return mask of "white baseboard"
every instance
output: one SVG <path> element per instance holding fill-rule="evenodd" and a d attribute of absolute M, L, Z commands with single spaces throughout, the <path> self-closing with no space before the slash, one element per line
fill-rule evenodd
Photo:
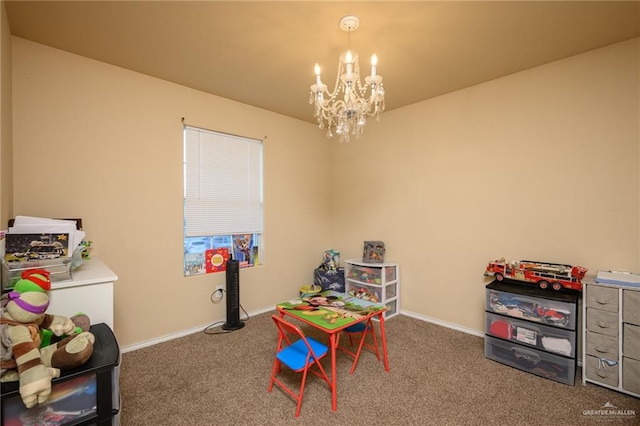
<path fill-rule="evenodd" d="M 204 325 L 174 333 L 169 334 L 135 344 L 125 346 L 120 348 L 122 353 L 133 351 L 182 337 L 192 334 L 200 332 L 212 326 L 212 324 L 218 324 L 214 326 L 217 327 L 222 326 L 226 320 L 223 317 L 217 321 Z M 275 307 L 269 307 L 256 311 L 249 314 L 249 318 L 257 315 L 275 310 Z M 241 314 L 241 320 L 245 320 L 244 319 Z"/>
<path fill-rule="evenodd" d="M 220 324 L 215 327 L 222 325 L 226 321 L 222 318 L 214 322 L 178 332 L 169 334 L 145 341 L 134 344 L 121 347 L 121 353 L 133 351 L 192 334 L 201 332 L 213 324 Z M 484 332 L 462 327 L 456 324 L 446 322 L 409 311 L 400 309 L 399 313 L 413 318 L 438 325 L 481 337 L 484 337 Z M 275 310 L 274 307 L 267 307 L 250 313 L 249 316 L 250 317 Z"/>
<path fill-rule="evenodd" d="M 460 326 L 459 325 L 443 321 L 430 317 L 419 314 L 409 311 L 401 309 L 399 313 L 416 319 L 431 323 L 448 328 L 463 332 L 469 334 L 484 338 L 484 331 L 480 331 Z"/>
<path fill-rule="evenodd" d="M 140 349 L 185 336 L 196 333 L 201 332 L 212 325 L 218 323 L 220 327 L 224 322 L 224 318 L 211 323 L 175 333 L 170 334 L 131 345 L 121 347 L 121 352 L 124 353 Z M 464 327 L 409 311 L 400 309 L 399 313 L 413 318 L 462 332 L 484 338 L 485 332 Z M 267 307 L 260 310 L 255 311 L 249 314 L 249 318 L 267 312 L 273 311 L 275 307 Z M 578 365 L 581 365 L 581 360 L 578 360 Z"/>

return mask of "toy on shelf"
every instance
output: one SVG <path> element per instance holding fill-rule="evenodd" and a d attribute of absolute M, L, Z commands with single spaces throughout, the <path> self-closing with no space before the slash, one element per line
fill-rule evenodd
<path fill-rule="evenodd" d="M 81 253 L 82 259 L 90 259 L 90 253 L 93 243 L 93 241 L 89 240 L 83 240 L 80 245 L 81 245 Z"/>
<path fill-rule="evenodd" d="M 378 269 L 363 267 L 355 267 L 350 269 L 348 278 L 354 279 L 363 283 L 372 284 L 376 284 L 380 285 L 382 281 L 381 279 L 380 270 Z"/>
<path fill-rule="evenodd" d="M 338 250 L 330 249 L 324 252 L 322 263 L 314 271 L 314 284 L 324 290 L 333 290 L 339 292 L 344 292 L 345 286 L 344 268 L 340 266 L 340 254 Z"/>
<path fill-rule="evenodd" d="M 364 241 L 363 258 L 362 257 L 363 262 L 372 263 L 383 263 L 386 249 L 383 241 Z"/>
<path fill-rule="evenodd" d="M 340 262 L 340 252 L 334 249 L 330 249 L 325 251 L 323 255 L 323 259 L 322 263 L 319 267 L 319 269 L 329 271 L 337 272 Z"/>
<path fill-rule="evenodd" d="M 377 303 L 380 299 L 379 295 L 375 291 L 371 291 L 365 287 L 356 288 L 349 291 L 348 294 L 353 297 L 360 299 Z"/>
<path fill-rule="evenodd" d="M 490 297 L 490 307 L 495 312 L 517 318 L 522 318 L 528 320 L 556 326 L 565 327 L 569 326 L 571 321 L 571 312 L 563 309 L 559 309 L 541 305 L 525 297 L 513 296 L 507 293 L 492 293 Z"/>
<path fill-rule="evenodd" d="M 504 257 L 501 259 L 489 262 L 484 273 L 485 276 L 491 276 L 500 281 L 507 279 L 537 284 L 540 288 L 545 289 L 550 287 L 556 290 L 566 289 L 579 291 L 583 290 L 581 280 L 585 275 L 588 269 L 583 267 L 564 264 L 550 263 L 525 260 L 506 262 Z"/>
<path fill-rule="evenodd" d="M 60 370 L 72 369 L 82 365 L 92 356 L 95 336 L 87 330 L 89 322 L 85 315 L 82 322 L 86 329 L 74 323 L 72 318 L 46 313 L 49 303 L 49 297 L 46 292 L 51 288 L 48 272 L 43 270 L 34 270 L 23 274 L 23 278 L 16 283 L 14 290 L 3 295 L 0 322 L 0 345 L 3 357 L 0 361 L 0 381 L 4 382 L 19 381 L 19 393 L 26 408 L 30 408 L 47 401 L 52 391 L 52 379 L 60 377 Z"/>

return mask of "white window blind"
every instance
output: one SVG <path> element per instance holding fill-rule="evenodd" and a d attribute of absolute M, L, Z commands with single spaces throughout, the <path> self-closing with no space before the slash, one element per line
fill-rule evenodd
<path fill-rule="evenodd" d="M 263 221 L 262 190 L 262 145 L 261 141 L 185 126 L 184 131 L 185 219 L 185 237 L 238 234 L 261 234 Z"/>

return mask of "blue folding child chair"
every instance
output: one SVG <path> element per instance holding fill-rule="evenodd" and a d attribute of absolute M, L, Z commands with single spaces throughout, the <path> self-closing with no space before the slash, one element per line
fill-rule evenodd
<path fill-rule="evenodd" d="M 268 392 L 271 392 L 274 384 L 276 384 L 297 401 L 297 406 L 295 416 L 298 417 L 300 413 L 307 373 L 310 372 L 324 380 L 328 385 L 331 391 L 331 382 L 320 362 L 320 360 L 328 354 L 328 347 L 324 344 L 310 337 L 306 337 L 300 328 L 295 325 L 288 322 L 279 316 L 273 314 L 272 318 L 278 330 L 278 342 Z M 282 381 L 277 376 L 281 371 L 282 364 L 286 365 L 290 369 L 295 372 L 302 372 L 302 379 L 299 392 L 295 392 L 291 389 Z"/>

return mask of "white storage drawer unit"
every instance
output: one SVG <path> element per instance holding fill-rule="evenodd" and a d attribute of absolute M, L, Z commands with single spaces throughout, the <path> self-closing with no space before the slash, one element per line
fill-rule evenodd
<path fill-rule="evenodd" d="M 485 325 L 485 356 L 490 359 L 527 372 L 562 383 L 571 385 L 575 384 L 575 377 L 577 362 L 577 334 L 576 327 L 578 310 L 577 306 L 579 294 L 572 291 L 558 291 L 550 289 L 543 290 L 536 286 L 506 281 L 495 281 L 486 286 Z"/>
<path fill-rule="evenodd" d="M 632 285 L 600 283 L 590 277 L 583 281 L 585 325 L 583 344 L 583 363 L 584 367 L 583 383 L 593 383 L 635 396 L 640 398 L 640 288 Z"/>
<path fill-rule="evenodd" d="M 399 265 L 395 263 L 383 262 L 385 263 L 371 263 L 363 262 L 359 259 L 350 259 L 345 261 L 345 292 L 349 295 L 382 304 L 386 305 L 387 309 L 384 315 L 385 319 L 391 317 L 399 313 L 400 297 L 400 288 Z"/>

